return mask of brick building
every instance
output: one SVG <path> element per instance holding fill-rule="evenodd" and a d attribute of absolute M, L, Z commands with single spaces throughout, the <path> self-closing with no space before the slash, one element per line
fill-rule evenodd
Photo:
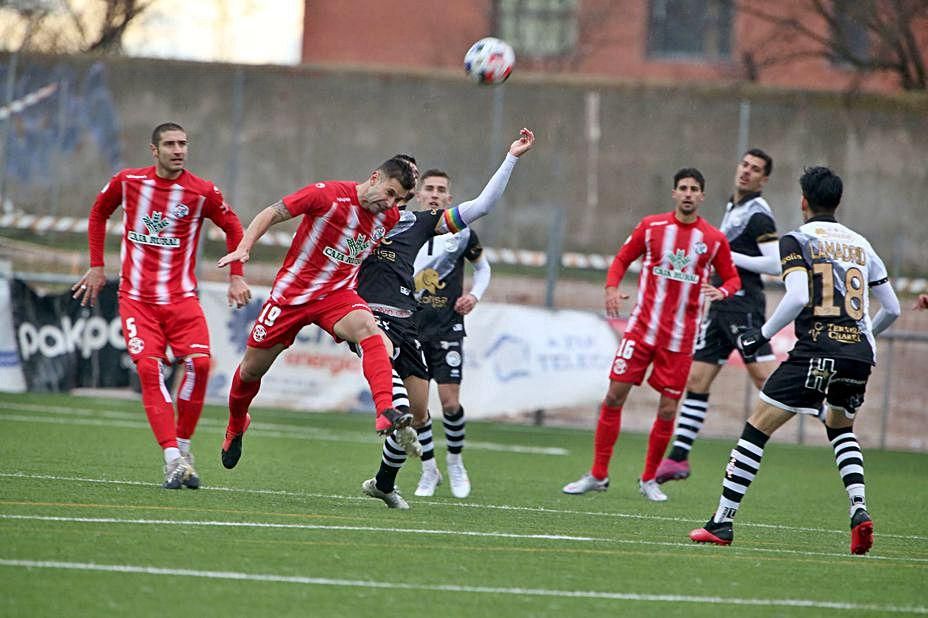
<path fill-rule="evenodd" d="M 866 61 L 884 53 L 887 48 L 864 24 L 865 14 L 877 0 L 831 0 L 835 18 L 831 22 L 810 10 L 811 0 L 791 0 L 773 3 L 756 0 L 399 0 L 386 3 L 379 0 L 309 0 L 305 2 L 302 62 L 459 70 L 463 54 L 472 42 L 488 34 L 504 38 L 515 46 L 518 72 L 543 71 L 547 74 L 564 74 L 679 83 L 709 81 L 727 83 L 743 81 L 788 88 L 895 92 L 902 89 L 901 77 L 890 70 L 864 76 L 854 69 L 851 61 L 822 56 L 823 42 L 836 41 L 850 56 Z M 914 75 L 928 63 L 928 20 L 922 7 L 920 17 L 908 23 L 922 52 L 910 56 Z"/>

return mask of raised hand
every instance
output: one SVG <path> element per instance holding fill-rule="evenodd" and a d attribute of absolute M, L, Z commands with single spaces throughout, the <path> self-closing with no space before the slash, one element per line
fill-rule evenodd
<path fill-rule="evenodd" d="M 526 128 L 522 128 L 520 132 L 520 137 L 511 144 L 509 151 L 513 156 L 519 157 L 526 152 L 533 148 L 535 141 L 535 137 L 532 131 Z"/>

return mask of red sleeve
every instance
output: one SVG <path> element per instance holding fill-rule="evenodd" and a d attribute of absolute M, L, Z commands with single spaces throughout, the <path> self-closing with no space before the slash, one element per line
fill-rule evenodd
<path fill-rule="evenodd" d="M 113 176 L 100 192 L 91 208 L 88 221 L 88 242 L 91 267 L 104 267 L 104 250 L 106 230 L 106 221 L 122 203 L 122 186 L 120 177 L 121 172 Z"/>
<path fill-rule="evenodd" d="M 741 281 L 732 259 L 730 246 L 726 238 L 720 234 L 719 237 L 719 248 L 712 262 L 717 274 L 722 278 L 722 283 L 718 288 L 724 293 L 726 297 L 730 297 L 741 288 Z"/>
<path fill-rule="evenodd" d="M 282 202 L 293 217 L 306 214 L 320 214 L 323 208 L 327 206 L 331 203 L 332 199 L 329 195 L 330 191 L 326 184 L 327 183 L 320 182 L 306 186 L 282 198 Z"/>
<path fill-rule="evenodd" d="M 227 250 L 230 253 L 236 249 L 243 236 L 243 230 L 240 220 L 225 201 L 221 193 L 217 187 L 213 186 L 206 197 L 206 207 L 204 211 L 207 217 L 224 231 Z M 235 261 L 230 264 L 230 275 L 237 275 L 241 276 L 244 274 L 243 265 L 240 261 Z"/>
<path fill-rule="evenodd" d="M 645 252 L 645 237 L 642 224 L 639 223 L 620 249 L 613 260 L 607 273 L 606 283 L 606 287 L 617 287 L 621 281 L 629 266 Z"/>

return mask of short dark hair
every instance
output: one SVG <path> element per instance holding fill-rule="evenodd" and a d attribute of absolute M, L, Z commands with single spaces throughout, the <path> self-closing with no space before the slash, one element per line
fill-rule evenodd
<path fill-rule="evenodd" d="M 831 214 L 836 210 L 840 203 L 843 192 L 843 183 L 840 177 L 827 167 L 821 166 L 805 168 L 799 181 L 803 197 L 807 200 L 810 208 L 814 213 Z"/>
<path fill-rule="evenodd" d="M 675 190 L 680 180 L 684 178 L 693 178 L 699 183 L 701 191 L 705 192 L 705 180 L 703 175 L 697 168 L 683 168 L 678 170 L 674 176 L 673 186 Z"/>
<path fill-rule="evenodd" d="M 404 153 L 399 153 L 392 156 L 392 158 L 396 158 L 404 160 L 414 165 L 418 166 L 416 159 L 411 155 Z"/>
<path fill-rule="evenodd" d="M 450 182 L 450 176 L 444 171 L 436 168 L 432 168 L 421 174 L 420 175 L 420 184 L 425 178 L 432 177 L 439 177 L 444 178 Z"/>
<path fill-rule="evenodd" d="M 383 173 L 387 178 L 392 178 L 399 181 L 404 190 L 411 191 L 415 185 L 415 181 L 413 171 L 410 162 L 403 158 L 397 157 L 392 157 L 381 164 L 377 169 Z"/>
<path fill-rule="evenodd" d="M 164 132 L 171 131 L 181 131 L 185 133 L 187 132 L 179 124 L 172 122 L 167 122 L 158 125 L 154 129 L 151 136 L 151 144 L 157 146 L 159 145 L 161 136 Z"/>
<path fill-rule="evenodd" d="M 761 149 L 757 148 L 751 148 L 745 152 L 742 158 L 749 155 L 762 159 L 765 163 L 764 168 L 764 175 L 769 177 L 773 169 L 773 160 L 771 156 Z"/>

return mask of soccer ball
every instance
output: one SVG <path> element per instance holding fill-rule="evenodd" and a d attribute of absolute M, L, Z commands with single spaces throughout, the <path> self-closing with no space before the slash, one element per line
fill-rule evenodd
<path fill-rule="evenodd" d="M 511 46 L 503 40 L 491 37 L 486 37 L 473 44 L 465 55 L 464 62 L 465 70 L 471 78 L 481 84 L 493 85 L 503 83 L 510 76 L 515 60 L 515 55 Z"/>

